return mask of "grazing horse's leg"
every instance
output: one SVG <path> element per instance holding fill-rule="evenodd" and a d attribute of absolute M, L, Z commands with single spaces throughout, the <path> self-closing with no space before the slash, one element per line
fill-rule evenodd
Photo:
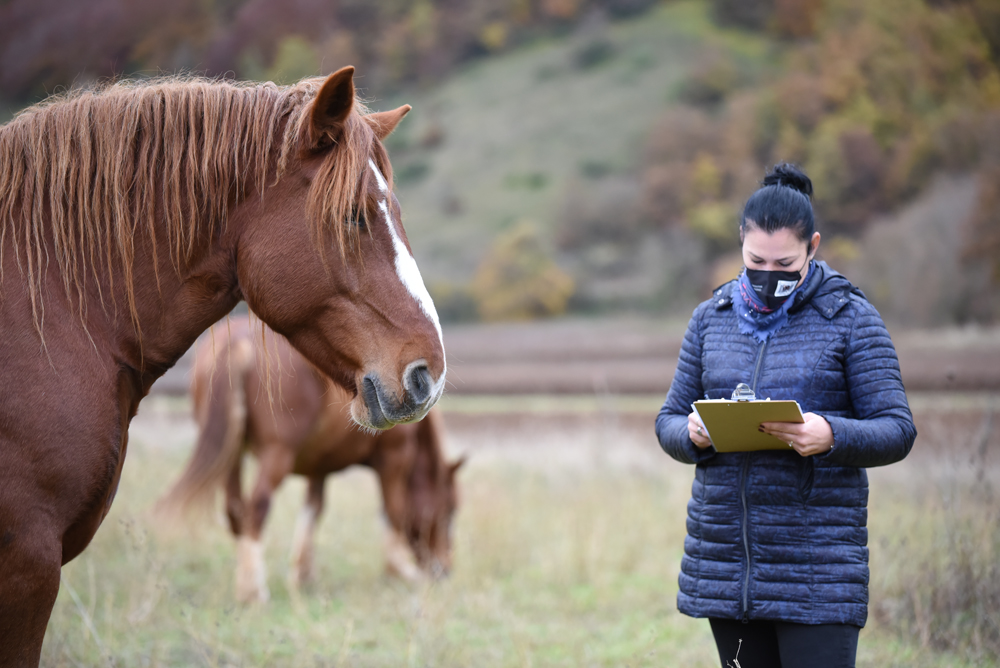
<path fill-rule="evenodd" d="M 305 505 L 300 512 L 296 525 L 293 540 L 288 581 L 290 586 L 295 590 L 312 579 L 313 567 L 314 536 L 319 517 L 323 509 L 325 475 L 317 475 L 309 478 Z"/>
<path fill-rule="evenodd" d="M 281 443 L 262 444 L 258 452 L 260 467 L 259 475 L 251 496 L 248 511 L 245 515 L 241 533 L 238 539 L 236 593 L 239 600 L 245 602 L 257 601 L 266 603 L 270 595 L 267 585 L 266 569 L 261 538 L 263 526 L 270 508 L 271 496 L 279 484 L 291 471 L 294 460 L 293 452 Z"/>
<path fill-rule="evenodd" d="M 413 463 L 411 449 L 412 430 L 396 428 L 379 434 L 376 443 L 375 452 L 369 463 L 378 477 L 382 494 L 384 529 L 383 543 L 386 561 L 386 572 L 410 582 L 418 582 L 424 579 L 424 574 L 420 567 L 405 535 L 410 507 L 408 490 L 409 476 Z"/>
<path fill-rule="evenodd" d="M 390 574 L 412 583 L 420 582 L 425 579 L 425 574 L 418 566 L 412 550 L 402 532 L 392 526 L 390 522 L 386 521 L 384 537 L 384 546 L 386 557 L 386 571 Z"/>
<path fill-rule="evenodd" d="M 404 533 L 407 514 L 407 477 L 395 467 L 390 466 L 377 470 L 383 493 L 384 546 L 386 561 L 386 572 L 412 583 L 423 581 L 425 573 L 419 568 L 414 554 Z"/>
<path fill-rule="evenodd" d="M 241 536 L 246 520 L 246 508 L 241 489 L 242 457 L 238 457 L 235 462 L 230 472 L 225 485 L 226 511 L 231 531 L 237 539 Z"/>

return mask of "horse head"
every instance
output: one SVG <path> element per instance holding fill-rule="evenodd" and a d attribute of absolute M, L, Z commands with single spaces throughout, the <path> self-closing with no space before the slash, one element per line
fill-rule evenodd
<path fill-rule="evenodd" d="M 442 394 L 447 366 L 438 316 L 412 256 L 401 222 L 399 204 L 391 189 L 391 167 L 382 141 L 410 109 L 407 105 L 393 111 L 361 115 L 356 106 L 352 67 L 343 68 L 326 78 L 298 114 L 289 118 L 284 133 L 294 141 L 294 150 L 283 152 L 276 167 L 278 178 L 257 197 L 246 197 L 241 212 L 243 223 L 235 254 L 241 294 L 263 322 L 285 337 L 319 369 L 355 394 L 350 407 L 353 419 L 364 427 L 381 429 L 421 419 Z"/>
<path fill-rule="evenodd" d="M 421 422 L 406 427 L 402 431 L 406 464 L 396 470 L 406 471 L 402 486 L 402 502 L 387 509 L 390 515 L 397 514 L 389 519 L 402 533 L 420 570 L 433 577 L 443 577 L 450 572 L 452 565 L 452 524 L 459 501 L 457 473 L 464 462 L 464 457 L 450 463 L 445 460 L 443 443 L 444 425 L 439 411 L 431 411 Z"/>
<path fill-rule="evenodd" d="M 407 525 L 406 538 L 421 570 L 435 578 L 447 576 L 452 569 L 452 522 L 458 506 L 458 494 L 455 475 L 464 462 L 463 458 L 454 462 L 445 464 L 433 472 L 425 467 L 417 467 L 410 479 L 410 516 Z"/>

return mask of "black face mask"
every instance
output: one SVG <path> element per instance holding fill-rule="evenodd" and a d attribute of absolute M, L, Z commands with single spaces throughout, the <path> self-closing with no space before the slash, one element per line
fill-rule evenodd
<path fill-rule="evenodd" d="M 806 262 L 799 271 L 771 271 L 746 269 L 747 279 L 759 298 L 764 302 L 769 309 L 774 310 L 780 308 L 797 286 L 802 277 L 801 273 L 808 265 L 811 259 L 811 255 L 807 255 Z"/>

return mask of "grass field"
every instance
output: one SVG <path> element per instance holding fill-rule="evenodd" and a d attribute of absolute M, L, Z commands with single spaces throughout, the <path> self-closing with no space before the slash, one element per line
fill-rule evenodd
<path fill-rule="evenodd" d="M 273 600 L 265 607 L 236 606 L 233 595 L 234 546 L 221 522 L 207 521 L 191 529 L 175 530 L 157 524 L 151 505 L 180 471 L 194 434 L 183 400 L 158 399 L 143 405 L 131 431 L 132 440 L 121 487 L 111 513 L 88 550 L 63 570 L 63 582 L 43 650 L 43 666 L 718 666 L 707 624 L 676 613 L 674 601 L 692 469 L 663 456 L 651 435 L 649 414 L 629 412 L 633 403 L 553 402 L 550 413 L 498 413 L 478 418 L 470 401 L 450 413 L 450 447 L 471 454 L 461 478 L 462 503 L 455 530 L 455 571 L 450 579 L 427 587 L 410 588 L 383 576 L 376 485 L 368 470 L 353 470 L 330 481 L 317 547 L 317 579 L 312 589 L 295 595 L 283 585 L 292 524 L 305 488 L 295 479 L 281 489 L 265 536 Z M 872 616 L 861 637 L 859 666 L 996 666 L 989 649 L 997 631 L 997 562 L 1000 558 L 1000 460 L 996 433 L 986 417 L 997 398 L 978 398 L 969 411 L 937 415 L 926 405 L 917 422 L 922 434 L 911 459 L 871 473 Z"/>

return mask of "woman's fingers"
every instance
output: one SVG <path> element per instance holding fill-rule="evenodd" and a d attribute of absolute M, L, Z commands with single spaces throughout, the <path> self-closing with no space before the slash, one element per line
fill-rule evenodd
<path fill-rule="evenodd" d="M 834 442 L 832 430 L 828 422 L 821 416 L 807 412 L 804 416 L 805 423 L 769 422 L 761 423 L 761 430 L 787 443 L 798 452 L 804 456 L 819 454 L 829 451 L 832 447 Z"/>
<path fill-rule="evenodd" d="M 701 449 L 705 449 L 712 445 L 711 441 L 699 418 L 695 412 L 688 415 L 688 429 L 689 437 L 696 446 Z"/>
<path fill-rule="evenodd" d="M 761 431 L 787 442 L 797 440 L 803 442 L 807 441 L 807 437 L 803 430 L 799 428 L 803 425 L 796 423 L 781 423 L 774 422 L 770 423 L 761 423 Z"/>

